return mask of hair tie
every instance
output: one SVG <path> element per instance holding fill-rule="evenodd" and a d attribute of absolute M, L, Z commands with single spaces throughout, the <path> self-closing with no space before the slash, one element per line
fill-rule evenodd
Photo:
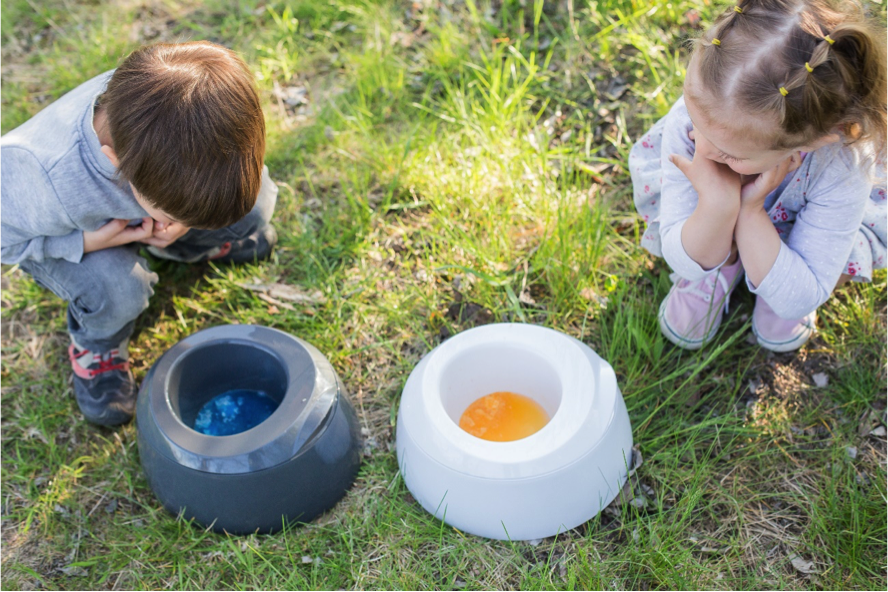
<path fill-rule="evenodd" d="M 831 46 L 832 45 L 836 42 L 828 35 L 827 34 L 824 38 L 824 40 L 828 42 Z"/>
<path fill-rule="evenodd" d="M 808 62 L 805 62 L 805 70 L 806 68 L 807 72 L 812 73 L 814 70 L 815 69 L 811 67 Z"/>
<path fill-rule="evenodd" d="M 779 89 L 780 94 L 785 97 L 786 96 L 788 95 L 788 91 L 785 87 L 781 86 Z"/>
<path fill-rule="evenodd" d="M 720 46 L 721 45 L 721 41 L 717 38 L 713 38 L 711 41 L 712 44 L 718 46 Z"/>
<path fill-rule="evenodd" d="M 742 8 L 738 6 L 734 6 L 733 9 L 736 13 L 740 14 L 744 13 L 743 12 Z"/>

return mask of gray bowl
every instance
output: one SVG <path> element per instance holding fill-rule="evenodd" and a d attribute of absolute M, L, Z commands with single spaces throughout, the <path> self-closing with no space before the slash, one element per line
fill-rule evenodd
<path fill-rule="evenodd" d="M 140 459 L 152 490 L 168 510 L 216 531 L 237 534 L 274 532 L 295 521 L 307 522 L 334 505 L 352 484 L 359 467 L 361 455 L 360 432 L 356 415 L 330 362 L 313 346 L 284 332 L 262 326 L 230 325 L 205 329 L 178 342 L 155 363 L 141 385 L 136 414 Z M 250 429 L 230 436 L 208 436 L 192 429 L 199 410 L 215 396 L 233 389 L 262 390 L 279 404 L 269 418 Z"/>

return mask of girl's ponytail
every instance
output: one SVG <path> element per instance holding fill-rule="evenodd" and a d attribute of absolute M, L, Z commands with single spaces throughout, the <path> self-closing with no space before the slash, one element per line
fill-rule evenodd
<path fill-rule="evenodd" d="M 831 53 L 835 62 L 835 71 L 852 99 L 840 123 L 844 127 L 846 135 L 853 141 L 871 141 L 884 153 L 886 142 L 886 80 L 886 60 L 885 31 L 878 31 L 862 19 L 856 22 L 847 21 L 838 25 L 829 33 L 834 42 Z"/>
<path fill-rule="evenodd" d="M 827 0 L 747 0 L 726 10 L 697 43 L 694 54 L 702 86 L 711 94 L 712 104 L 735 106 L 748 112 L 773 114 L 782 132 L 772 139 L 774 149 L 802 146 L 838 130 L 843 131 L 847 142 L 871 141 L 877 154 L 884 155 L 886 143 L 886 64 L 885 31 L 869 21 L 859 3 L 851 0 L 838 3 Z"/>

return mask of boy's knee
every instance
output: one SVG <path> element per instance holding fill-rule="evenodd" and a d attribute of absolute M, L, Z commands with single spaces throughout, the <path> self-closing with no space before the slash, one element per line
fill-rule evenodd
<path fill-rule="evenodd" d="M 267 167 L 264 167 L 261 188 L 254 206 L 246 216 L 236 223 L 226 228 L 236 241 L 245 238 L 251 235 L 261 228 L 270 223 L 276 203 L 278 192 L 278 187 L 269 175 Z"/>
<path fill-rule="evenodd" d="M 278 189 L 277 185 L 271 178 L 267 166 L 263 168 L 261 187 L 254 207 L 247 216 L 255 216 L 259 222 L 256 227 L 262 226 L 270 222 L 276 204 L 278 193 Z"/>
<path fill-rule="evenodd" d="M 99 257 L 91 258 L 92 253 L 85 257 L 81 264 L 89 265 L 92 272 L 87 275 L 93 279 L 72 303 L 76 307 L 86 314 L 100 314 L 117 319 L 132 320 L 148 307 L 149 298 L 154 294 L 153 287 L 158 280 L 157 274 L 150 271 L 145 260 L 128 249 L 108 249 L 94 253 Z"/>

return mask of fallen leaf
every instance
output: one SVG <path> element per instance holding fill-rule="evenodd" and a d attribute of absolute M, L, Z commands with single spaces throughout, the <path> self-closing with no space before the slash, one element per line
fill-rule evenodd
<path fill-rule="evenodd" d="M 401 47 L 408 48 L 413 45 L 416 38 L 415 34 L 411 32 L 395 31 L 390 37 L 390 45 L 400 45 Z"/>
<path fill-rule="evenodd" d="M 282 87 L 275 81 L 272 93 L 275 97 L 290 107 L 294 107 L 308 103 L 308 90 L 303 86 L 292 86 Z"/>
<path fill-rule="evenodd" d="M 307 293 L 294 286 L 279 283 L 271 284 L 265 284 L 257 283 L 253 284 L 243 283 L 238 285 L 249 290 L 267 294 L 273 298 L 287 300 L 299 303 L 320 304 L 326 302 L 326 299 L 319 290 Z"/>
<path fill-rule="evenodd" d="M 84 567 L 80 566 L 73 565 L 69 565 L 60 569 L 60 571 L 66 575 L 79 577 L 88 575 L 88 571 Z"/>
<path fill-rule="evenodd" d="M 278 306 L 285 308 L 285 309 L 295 311 L 295 307 L 289 304 L 276 299 L 272 297 L 267 294 L 260 292 L 257 297 L 266 302 L 267 302 L 276 308 Z"/>
<path fill-rule="evenodd" d="M 642 465 L 643 463 L 643 457 L 640 451 L 640 445 L 636 444 L 632 450 L 631 466 L 627 476 L 629 477 L 633 476 Z"/>
<path fill-rule="evenodd" d="M 799 572 L 805 574 L 809 574 L 818 573 L 818 570 L 814 566 L 814 562 L 805 560 L 797 555 L 793 555 L 790 559 L 792 566 Z"/>
<path fill-rule="evenodd" d="M 611 504 L 613 506 L 618 507 L 631 502 L 634 498 L 635 494 L 634 493 L 633 480 L 630 476 L 624 483 L 619 493 Z"/>
<path fill-rule="evenodd" d="M 535 305 L 536 302 L 527 290 L 523 290 L 519 295 L 519 302 L 528 305 Z"/>
<path fill-rule="evenodd" d="M 638 509 L 642 509 L 646 508 L 648 504 L 647 500 L 645 496 L 639 495 L 631 500 L 629 503 L 632 506 Z"/>
<path fill-rule="evenodd" d="M 606 307 L 608 303 L 608 297 L 599 295 L 593 288 L 589 287 L 580 290 L 580 296 L 588 301 L 597 303 L 602 307 Z"/>
<path fill-rule="evenodd" d="M 49 444 L 46 438 L 40 431 L 40 430 L 32 426 L 29 426 L 26 431 L 26 436 L 30 438 L 36 438 L 45 444 Z"/>
<path fill-rule="evenodd" d="M 858 435 L 862 437 L 872 434 L 873 429 L 881 423 L 877 411 L 873 409 L 870 409 L 862 415 L 858 427 Z"/>

